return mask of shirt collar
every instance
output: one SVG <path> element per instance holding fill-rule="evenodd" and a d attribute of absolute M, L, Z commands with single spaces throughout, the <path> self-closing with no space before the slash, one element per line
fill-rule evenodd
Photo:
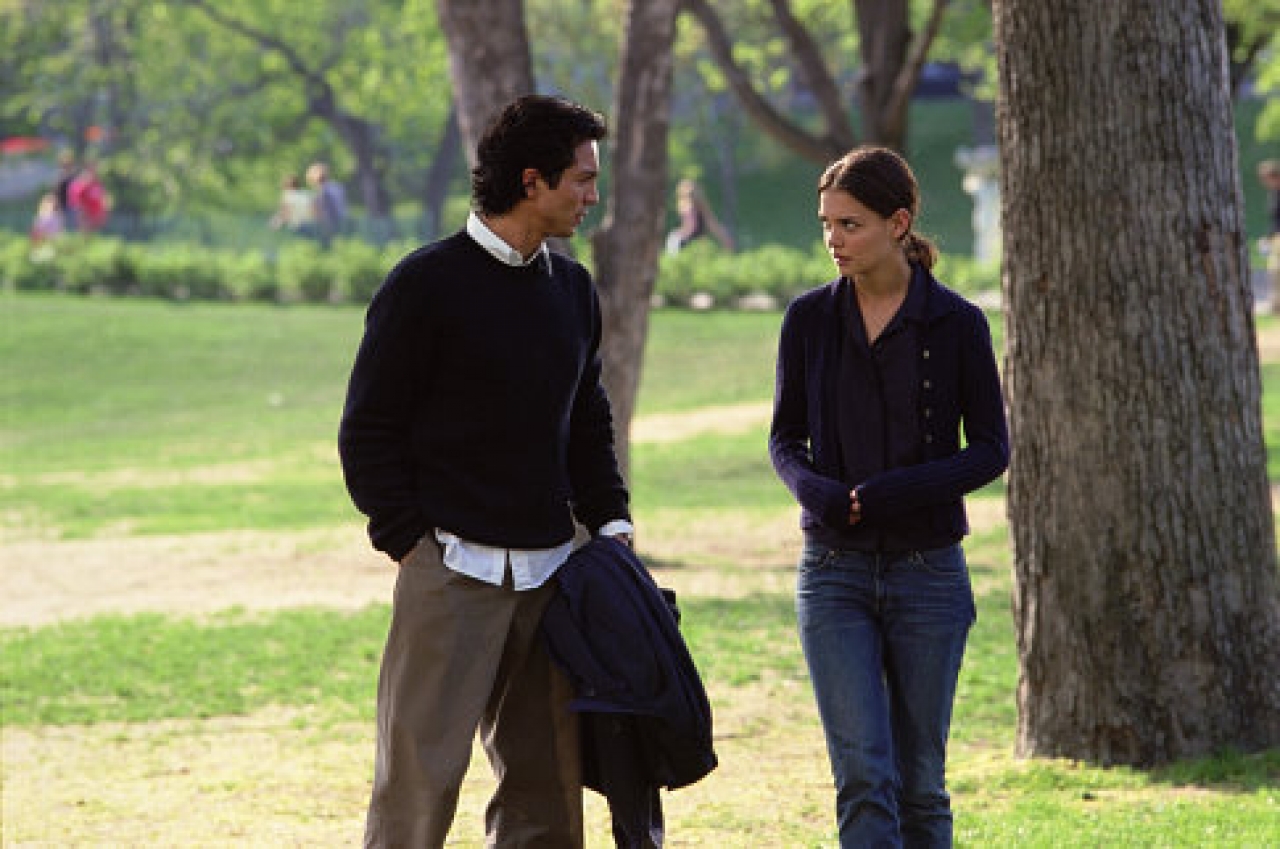
<path fill-rule="evenodd" d="M 546 243 L 542 243 L 530 258 L 526 260 L 520 252 L 508 244 L 490 228 L 476 212 L 472 211 L 467 218 L 466 231 L 478 244 L 494 257 L 504 264 L 517 267 L 531 265 L 547 252 Z"/>
<path fill-rule="evenodd" d="M 912 263 L 912 273 L 907 294 L 899 313 L 905 318 L 918 321 L 924 321 L 927 317 L 927 297 L 928 279 L 927 272 L 922 266 Z"/>

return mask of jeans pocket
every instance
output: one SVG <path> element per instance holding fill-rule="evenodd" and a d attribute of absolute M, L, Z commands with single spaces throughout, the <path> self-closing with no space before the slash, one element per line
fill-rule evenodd
<path fill-rule="evenodd" d="M 941 577 L 959 577 L 967 574 L 967 566 L 963 550 L 959 544 L 942 548 L 912 552 L 909 559 L 912 564 L 923 572 Z"/>
<path fill-rule="evenodd" d="M 815 572 L 828 568 L 835 560 L 838 552 L 823 545 L 809 543 L 804 546 L 798 568 L 802 572 Z"/>

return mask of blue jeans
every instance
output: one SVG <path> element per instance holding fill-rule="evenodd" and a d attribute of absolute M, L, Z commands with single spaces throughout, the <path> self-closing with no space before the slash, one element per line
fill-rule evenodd
<path fill-rule="evenodd" d="M 836 550 L 809 541 L 801 559 L 797 584 L 797 608 L 799 631 L 826 739 L 837 792 L 837 815 L 842 847 L 951 846 L 952 818 L 945 782 L 945 752 L 957 680 L 967 636 L 976 614 L 966 562 L 960 546 L 892 555 Z"/>

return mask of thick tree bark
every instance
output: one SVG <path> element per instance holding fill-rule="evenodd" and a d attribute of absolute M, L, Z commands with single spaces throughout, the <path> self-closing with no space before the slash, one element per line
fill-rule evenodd
<path fill-rule="evenodd" d="M 522 0 L 437 0 L 439 21 L 448 43 L 450 73 L 463 144 L 469 162 L 474 166 L 476 145 L 486 125 L 509 102 L 522 95 L 534 92 L 534 76 Z"/>
<path fill-rule="evenodd" d="M 1280 597 L 1260 407 L 1260 380 L 1221 10 L 1217 0 L 1075 0 L 1061 3 L 999 0 L 993 5 L 1000 74 L 998 117 L 1002 172 L 1008 386 L 1013 447 L 1008 503 L 1015 551 L 1015 608 L 1020 658 L 1018 747 L 1021 753 L 1144 766 L 1233 746 L 1249 749 L 1280 744 Z"/>
<path fill-rule="evenodd" d="M 604 224 L 592 237 L 596 279 L 600 290 L 604 323 L 604 382 L 612 403 L 619 460 L 624 470 L 629 470 L 630 425 L 635 409 L 648 324 L 649 303 L 654 289 L 665 221 L 668 162 L 667 149 L 671 104 L 675 26 L 681 0 L 632 0 L 627 4 L 610 146 L 611 183 Z"/>

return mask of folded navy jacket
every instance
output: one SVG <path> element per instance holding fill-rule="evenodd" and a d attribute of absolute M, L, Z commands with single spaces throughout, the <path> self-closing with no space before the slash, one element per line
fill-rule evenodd
<path fill-rule="evenodd" d="M 679 630 L 673 594 L 659 588 L 631 547 L 609 537 L 598 537 L 580 548 L 555 572 L 559 590 L 548 605 L 541 625 L 551 656 L 572 680 L 576 696 L 570 708 L 580 713 L 584 785 L 606 796 L 611 810 L 615 840 L 619 847 L 661 847 L 663 827 L 658 788 L 674 789 L 695 783 L 718 765 L 712 742 L 712 715 L 704 686 Z"/>

